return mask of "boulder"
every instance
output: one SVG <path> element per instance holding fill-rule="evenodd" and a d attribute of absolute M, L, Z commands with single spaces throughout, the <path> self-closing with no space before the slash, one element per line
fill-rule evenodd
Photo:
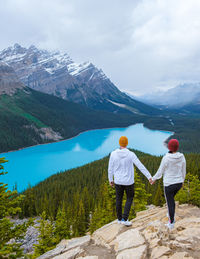
<path fill-rule="evenodd" d="M 94 240 L 95 244 L 99 245 L 103 245 L 108 247 L 109 248 L 110 248 L 108 244 L 109 243 L 115 238 L 122 229 L 124 226 L 120 224 L 117 223 L 117 221 L 115 221 L 110 224 L 108 224 L 94 232 L 92 238 Z"/>
<path fill-rule="evenodd" d="M 116 259 L 145 259 L 146 257 L 147 248 L 146 245 L 141 245 L 143 246 L 140 246 L 136 248 L 127 249 L 121 252 L 117 255 Z"/>
<path fill-rule="evenodd" d="M 79 247 L 72 249 L 64 253 L 54 257 L 52 258 L 56 259 L 73 259 L 78 255 L 84 252 L 84 250 Z"/>
<path fill-rule="evenodd" d="M 140 233 L 138 229 L 130 229 L 121 234 L 117 236 L 116 240 L 115 249 L 117 252 L 130 248 L 137 247 L 145 244 L 145 241 L 143 237 Z"/>
<path fill-rule="evenodd" d="M 168 255 L 171 253 L 171 249 L 167 247 L 163 246 L 161 246 L 153 248 L 152 252 L 151 253 L 151 258 L 154 259 L 160 259 L 161 256 Z"/>
<path fill-rule="evenodd" d="M 70 256 L 74 254 L 81 249 L 80 248 L 80 247 L 88 245 L 90 241 L 90 235 L 89 235 L 78 238 L 74 238 L 70 240 L 63 240 L 59 243 L 55 249 L 49 251 L 42 255 L 43 256 L 37 257 L 40 259 L 46 259 L 53 258 L 57 256 L 65 256 L 62 254 L 66 254 L 68 255 L 66 252 L 68 252 L 69 250 L 72 251 L 71 254 L 69 251 L 69 259 L 74 257 L 70 257 Z M 66 257 L 59 257 L 60 259 Z M 74 249 L 72 248 L 76 248 L 78 249 Z M 77 254 L 79 254 L 78 252 Z M 68 258 L 67 256 L 66 258 Z"/>

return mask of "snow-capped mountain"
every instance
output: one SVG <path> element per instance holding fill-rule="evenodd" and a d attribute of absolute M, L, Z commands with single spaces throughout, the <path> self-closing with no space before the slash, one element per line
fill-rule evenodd
<path fill-rule="evenodd" d="M 177 86 L 166 91 L 161 91 L 147 95 L 141 96 L 140 95 L 139 100 L 144 102 L 148 104 L 159 106 L 163 106 L 171 108 L 181 108 L 187 105 L 196 104 L 200 103 L 200 83 L 186 83 Z"/>
<path fill-rule="evenodd" d="M 32 45 L 28 48 L 25 48 L 16 43 L 13 47 L 9 47 L 0 52 L 0 61 L 5 62 L 14 69 L 17 75 L 23 84 L 29 87 L 42 92 L 54 95 L 61 98 L 74 102 L 83 104 L 91 108 L 99 110 L 105 110 L 113 112 L 125 112 L 143 114 L 154 114 L 158 112 L 157 110 L 130 98 L 126 94 L 121 92 L 110 80 L 101 69 L 99 69 L 90 62 L 85 62 L 80 64 L 76 63 L 70 58 L 68 54 L 57 51 L 48 51 L 39 49 Z"/>

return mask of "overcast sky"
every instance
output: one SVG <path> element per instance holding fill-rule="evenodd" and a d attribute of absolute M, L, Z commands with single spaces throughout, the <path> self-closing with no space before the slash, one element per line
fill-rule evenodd
<path fill-rule="evenodd" d="M 57 49 L 67 52 L 75 62 L 92 61 L 98 68 L 102 68 L 105 73 L 118 88 L 133 94 L 142 94 L 161 89 L 167 89 L 181 82 L 200 81 L 200 0 L 99 0 L 0 0 L 0 23 L 1 35 L 0 46 L 1 50 L 15 43 L 27 47 L 33 44 L 38 47 L 50 50 Z"/>

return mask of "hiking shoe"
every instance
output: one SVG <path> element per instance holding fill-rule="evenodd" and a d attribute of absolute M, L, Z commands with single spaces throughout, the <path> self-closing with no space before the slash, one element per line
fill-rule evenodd
<path fill-rule="evenodd" d="M 117 223 L 120 224 L 121 224 L 121 220 L 117 220 Z"/>
<path fill-rule="evenodd" d="M 127 220 L 125 221 L 123 218 L 121 221 L 121 225 L 122 224 L 126 226 L 131 226 L 132 224 L 133 223 Z"/>
<path fill-rule="evenodd" d="M 165 224 L 168 228 L 169 230 L 170 228 L 170 230 L 174 228 L 174 223 L 167 222 L 169 223 Z"/>

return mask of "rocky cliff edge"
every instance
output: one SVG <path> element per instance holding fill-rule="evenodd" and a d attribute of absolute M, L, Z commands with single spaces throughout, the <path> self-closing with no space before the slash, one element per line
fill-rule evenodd
<path fill-rule="evenodd" d="M 89 235 L 82 237 L 69 240 L 62 240 L 60 244 L 58 244 L 56 248 L 39 257 L 39 259 L 45 259 L 49 258 L 64 259 L 80 258 L 91 259 L 111 259 L 115 258 L 120 259 L 144 259 L 148 258 L 153 259 L 179 259 L 186 258 L 184 259 L 200 258 L 200 209 L 196 207 L 184 204 L 185 205 L 176 205 L 176 221 L 174 230 L 169 230 L 165 225 L 169 219 L 166 216 L 167 211 L 166 207 L 158 208 L 160 207 L 151 206 L 146 210 L 138 213 L 136 218 L 132 220 L 132 226 L 128 227 L 118 224 L 116 220 L 95 231 L 91 236 Z"/>

